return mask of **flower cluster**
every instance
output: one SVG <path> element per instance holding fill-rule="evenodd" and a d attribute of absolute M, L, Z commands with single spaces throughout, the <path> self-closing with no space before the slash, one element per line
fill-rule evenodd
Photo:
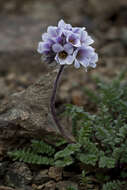
<path fill-rule="evenodd" d="M 55 60 L 61 65 L 65 65 L 65 64 L 69 65 L 74 63 L 75 68 L 79 68 L 81 64 L 82 65 L 87 69 L 87 67 L 91 67 L 95 68 L 96 67 L 96 63 L 98 60 L 98 56 L 93 47 L 89 46 L 94 42 L 93 40 L 88 34 L 85 29 L 84 27 L 73 27 L 69 24 L 67 24 L 62 20 L 58 21 L 58 26 L 49 26 L 47 30 L 47 32 L 42 35 L 42 42 L 39 42 L 37 51 L 45 56 L 47 61 L 50 63 Z"/>

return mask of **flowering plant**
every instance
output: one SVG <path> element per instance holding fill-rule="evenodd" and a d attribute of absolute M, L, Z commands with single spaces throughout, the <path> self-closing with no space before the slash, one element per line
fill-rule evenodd
<path fill-rule="evenodd" d="M 55 81 L 50 105 L 51 111 L 53 117 L 55 122 L 63 136 L 64 137 L 69 141 L 72 141 L 69 136 L 65 133 L 64 129 L 61 126 L 56 116 L 55 107 L 55 99 L 57 87 L 59 79 L 64 67 L 64 65 L 70 65 L 74 63 L 74 67 L 79 69 L 81 65 L 87 70 L 88 67 L 96 68 L 96 63 L 98 60 L 98 56 L 93 47 L 89 46 L 95 41 L 88 35 L 84 27 L 73 27 L 69 24 L 67 24 L 62 20 L 58 21 L 58 26 L 49 26 L 47 30 L 47 32 L 42 35 L 42 42 L 39 42 L 37 51 L 45 56 L 45 60 L 47 63 L 51 63 L 55 60 L 57 63 L 61 65 Z"/>
<path fill-rule="evenodd" d="M 61 65 L 65 65 L 65 64 L 69 65 L 74 63 L 75 68 L 79 68 L 81 64 L 82 65 L 87 69 L 87 67 L 91 67 L 95 68 L 96 66 L 96 62 L 98 61 L 98 57 L 93 47 L 90 46 L 94 41 L 88 34 L 83 26 L 83 28 L 79 27 L 73 27 L 69 24 L 66 24 L 63 20 L 59 20 L 57 28 L 56 26 L 49 26 L 46 33 L 43 34 L 42 37 L 43 42 L 39 42 L 38 47 L 38 52 L 45 55 L 46 57 L 46 62 L 47 60 L 49 64 L 50 63 L 55 60 L 56 60 L 57 63 Z"/>

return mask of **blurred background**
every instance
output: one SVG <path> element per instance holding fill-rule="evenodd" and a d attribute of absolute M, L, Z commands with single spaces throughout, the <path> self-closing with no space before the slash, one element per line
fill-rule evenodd
<path fill-rule="evenodd" d="M 79 105 L 83 105 L 87 104 L 81 89 L 86 83 L 89 88 L 94 88 L 94 84 L 90 81 L 93 74 L 108 78 L 107 79 L 111 78 L 127 66 L 127 0 L 112 0 L 108 1 L 102 0 L 29 0 L 0 0 L 0 89 L 3 89 L 0 93 L 0 102 L 8 95 L 14 93 L 12 92 L 20 91 L 26 88 L 36 80 L 43 72 L 47 72 L 47 67 L 41 61 L 41 56 L 36 52 L 38 41 L 41 41 L 41 35 L 46 29 L 48 25 L 56 25 L 59 20 L 63 18 L 66 22 L 76 26 L 85 26 L 90 35 L 94 38 L 95 41 L 94 46 L 99 55 L 99 60 L 97 68 L 87 73 L 83 68 L 77 70 L 72 68 L 66 69 L 66 76 L 63 75 L 62 83 L 60 87 L 58 101 L 65 102 L 70 102 Z M 73 70 L 73 72 L 69 71 Z"/>

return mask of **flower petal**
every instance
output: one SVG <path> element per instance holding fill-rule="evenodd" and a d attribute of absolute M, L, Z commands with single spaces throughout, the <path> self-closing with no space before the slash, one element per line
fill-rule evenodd
<path fill-rule="evenodd" d="M 55 59 L 57 63 L 59 63 L 58 54 L 56 54 Z"/>
<path fill-rule="evenodd" d="M 55 57 L 55 59 L 57 62 L 58 63 L 61 65 L 62 65 L 66 64 L 65 60 L 67 59 L 60 59 L 60 56 L 59 58 L 58 53 Z"/>
<path fill-rule="evenodd" d="M 67 34 L 67 42 L 71 44 L 76 47 L 80 47 L 81 45 L 80 38 L 79 40 L 79 35 L 77 34 L 75 34 L 71 32 Z"/>
<path fill-rule="evenodd" d="M 89 36 L 88 36 L 85 41 L 84 43 L 87 45 L 92 45 L 90 44 L 94 43 L 94 40 Z"/>
<path fill-rule="evenodd" d="M 72 28 L 71 24 L 66 24 L 66 28 L 67 30 L 71 30 Z"/>
<path fill-rule="evenodd" d="M 48 33 L 44 33 L 43 35 L 42 33 L 42 39 L 43 41 L 47 41 L 50 37 L 49 37 Z"/>
<path fill-rule="evenodd" d="M 89 60 L 86 58 L 84 58 L 83 61 L 80 61 L 80 64 L 86 68 L 89 66 Z"/>
<path fill-rule="evenodd" d="M 81 43 L 84 43 L 88 35 L 86 31 L 81 31 L 80 36 Z"/>
<path fill-rule="evenodd" d="M 57 37 L 57 27 L 53 26 L 49 26 L 47 30 L 49 35 L 52 37 Z"/>
<path fill-rule="evenodd" d="M 59 43 L 55 44 L 52 46 L 52 50 L 56 53 L 60 53 L 58 52 L 63 51 L 63 47 L 59 44 L 57 44 Z"/>
<path fill-rule="evenodd" d="M 97 67 L 96 66 L 96 63 L 90 63 L 89 66 L 93 68 Z"/>
<path fill-rule="evenodd" d="M 81 47 L 81 43 L 79 39 L 76 39 L 76 41 L 74 45 L 76 47 Z"/>
<path fill-rule="evenodd" d="M 98 61 L 98 57 L 97 53 L 94 53 L 93 56 L 92 56 L 90 61 L 93 62 L 97 62 Z"/>
<path fill-rule="evenodd" d="M 37 50 L 39 53 L 43 53 L 45 51 L 49 51 L 50 49 L 50 44 L 46 42 L 40 42 L 39 41 Z"/>
<path fill-rule="evenodd" d="M 68 55 L 66 59 L 66 64 L 70 65 L 71 64 L 73 63 L 75 58 L 73 57 L 75 56 Z"/>
<path fill-rule="evenodd" d="M 66 44 L 64 45 L 64 49 L 68 54 L 72 54 L 73 53 L 73 49 L 72 45 L 68 44 Z"/>
<path fill-rule="evenodd" d="M 94 52 L 94 48 L 93 48 L 90 46 L 82 46 L 82 48 L 81 48 L 83 52 L 85 58 L 86 57 L 91 57 L 92 56 Z"/>
<path fill-rule="evenodd" d="M 63 28 L 64 28 L 66 24 L 62 18 L 58 23 L 58 27 Z"/>
<path fill-rule="evenodd" d="M 80 68 L 80 65 L 77 59 L 75 59 L 74 66 L 76 68 Z"/>
<path fill-rule="evenodd" d="M 79 48 L 78 48 L 73 52 L 73 56 L 76 57 L 79 50 Z"/>
<path fill-rule="evenodd" d="M 85 27 L 73 27 L 72 31 L 75 33 L 79 33 L 84 30 L 85 30 Z"/>
<path fill-rule="evenodd" d="M 60 65 L 65 65 L 66 64 L 65 59 L 60 59 L 58 56 L 58 58 Z"/>

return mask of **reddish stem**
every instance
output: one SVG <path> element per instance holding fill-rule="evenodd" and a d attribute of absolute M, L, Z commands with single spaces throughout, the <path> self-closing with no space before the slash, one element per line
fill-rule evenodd
<path fill-rule="evenodd" d="M 68 136 L 64 130 L 64 129 L 60 124 L 57 118 L 56 112 L 55 109 L 55 102 L 57 89 L 60 78 L 61 75 L 64 69 L 64 65 L 62 65 L 62 67 L 61 65 L 57 75 L 56 80 L 55 80 L 52 94 L 50 104 L 51 113 L 55 122 L 55 123 L 63 137 L 70 143 L 72 143 L 72 141 L 69 136 Z"/>

